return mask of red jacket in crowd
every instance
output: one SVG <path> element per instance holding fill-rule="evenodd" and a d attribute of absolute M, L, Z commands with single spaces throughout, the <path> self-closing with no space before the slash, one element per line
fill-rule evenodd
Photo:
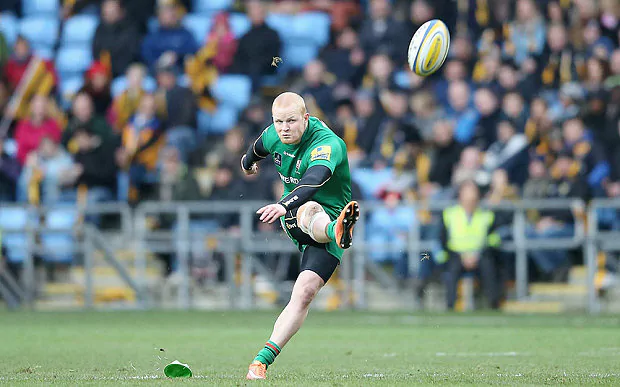
<path fill-rule="evenodd" d="M 61 139 L 61 131 L 60 127 L 56 121 L 52 119 L 47 119 L 37 126 L 30 120 L 23 120 L 18 123 L 15 133 L 15 138 L 17 145 L 17 158 L 21 165 L 23 166 L 29 153 L 37 149 L 42 139 L 47 137 L 52 139 L 55 142 L 59 143 Z"/>

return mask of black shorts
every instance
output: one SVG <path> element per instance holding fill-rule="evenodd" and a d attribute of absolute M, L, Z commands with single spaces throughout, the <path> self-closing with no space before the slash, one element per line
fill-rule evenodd
<path fill-rule="evenodd" d="M 325 249 L 327 245 L 315 241 L 307 234 L 302 231 L 297 224 L 297 208 L 286 212 L 284 223 L 288 233 L 301 245 L 306 245 L 304 250 L 300 267 L 300 271 L 309 270 L 314 272 L 320 276 L 326 284 L 329 279 L 339 264 L 339 260 Z"/>

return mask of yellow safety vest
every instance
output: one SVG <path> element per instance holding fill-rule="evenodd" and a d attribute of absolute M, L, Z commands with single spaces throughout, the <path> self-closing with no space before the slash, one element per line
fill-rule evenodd
<path fill-rule="evenodd" d="M 500 241 L 498 235 L 490 235 L 487 240 L 488 232 L 494 221 L 494 215 L 491 211 L 480 209 L 476 209 L 470 219 L 464 209 L 459 204 L 448 208 L 443 211 L 443 219 L 448 235 L 447 248 L 458 253 L 478 251 L 488 245 L 495 246 L 499 245 Z"/>

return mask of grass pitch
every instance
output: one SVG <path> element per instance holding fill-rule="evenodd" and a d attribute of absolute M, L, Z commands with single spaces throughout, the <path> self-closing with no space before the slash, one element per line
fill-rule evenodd
<path fill-rule="evenodd" d="M 306 323 L 268 371 L 268 385 L 290 386 L 295 385 L 330 386 L 440 384 L 444 385 L 527 384 L 620 385 L 620 316 L 589 317 L 577 316 L 543 317 L 490 314 L 387 314 L 348 312 L 325 313 L 312 311 Z M 168 385 L 174 384 L 231 385 L 252 385 L 265 383 L 244 381 L 246 367 L 267 338 L 278 311 L 268 312 L 148 312 L 16 313 L 0 312 L 0 384 L 17 385 L 77 385 Z M 168 380 L 162 374 L 163 365 L 176 359 L 189 364 L 196 376 L 190 380 Z"/>

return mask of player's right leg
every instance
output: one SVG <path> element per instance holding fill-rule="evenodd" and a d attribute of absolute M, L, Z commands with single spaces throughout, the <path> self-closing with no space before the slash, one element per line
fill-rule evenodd
<path fill-rule="evenodd" d="M 351 246 L 354 226 L 359 218 L 360 212 L 358 203 L 355 201 L 349 202 L 336 220 L 332 221 L 319 203 L 313 201 L 309 201 L 301 206 L 297 211 L 297 224 L 300 230 L 309 235 L 315 241 L 319 243 L 326 243 L 334 240 L 340 248 L 346 249 Z"/>

